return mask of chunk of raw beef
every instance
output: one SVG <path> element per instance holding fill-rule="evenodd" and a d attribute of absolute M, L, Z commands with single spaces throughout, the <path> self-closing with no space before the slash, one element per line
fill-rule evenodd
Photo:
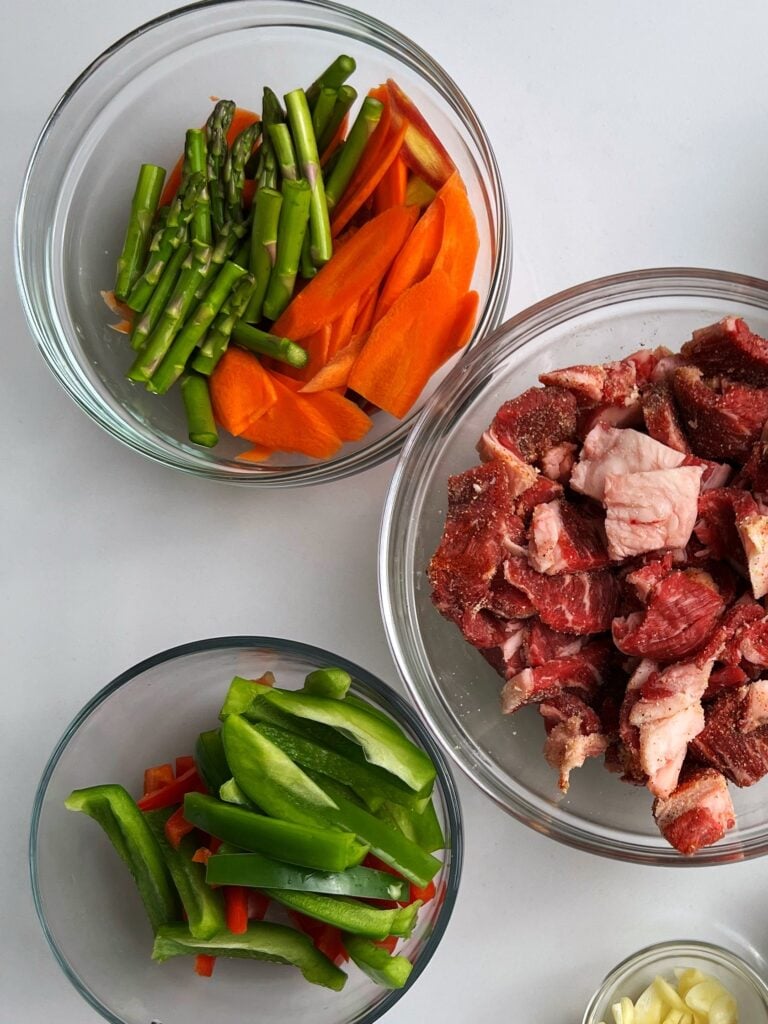
<path fill-rule="evenodd" d="M 576 438 L 576 401 L 570 392 L 558 387 L 530 388 L 516 398 L 504 403 L 497 412 L 490 429 L 499 443 L 527 463 L 533 463 L 554 446 L 564 442 L 573 442 Z"/>
<path fill-rule="evenodd" d="M 562 792 L 568 792 L 571 771 L 583 765 L 587 758 L 600 756 L 607 750 L 608 740 L 602 731 L 601 721 L 597 713 L 577 695 L 566 690 L 539 704 L 539 711 L 544 720 L 547 736 L 544 747 L 545 760 L 558 772 L 558 784 Z"/>
<path fill-rule="evenodd" d="M 611 474 L 618 475 L 675 468 L 681 465 L 685 458 L 683 454 L 631 428 L 626 429 L 597 425 L 585 438 L 579 461 L 572 471 L 570 484 L 573 489 L 594 498 L 599 501 L 603 501 L 606 476 Z"/>
<path fill-rule="evenodd" d="M 697 519 L 700 483 L 703 470 L 699 467 L 683 466 L 676 468 L 605 476 L 604 501 L 606 512 L 605 526 L 610 559 L 618 561 L 634 555 L 665 548 L 682 548 L 687 545 Z"/>
<path fill-rule="evenodd" d="M 527 667 L 508 680 L 502 690 L 501 700 L 503 714 L 510 714 L 524 705 L 554 696 L 564 690 L 576 690 L 588 700 L 594 695 L 602 684 L 613 657 L 611 646 L 607 640 L 598 640 L 586 645 L 576 654 L 555 659 L 535 668 Z"/>
<path fill-rule="evenodd" d="M 720 376 L 761 386 L 768 385 L 768 341 L 751 331 L 743 319 L 731 316 L 707 327 L 694 331 L 690 340 L 683 345 L 681 351 L 684 358 L 695 365 L 707 376 Z"/>
<path fill-rule="evenodd" d="M 527 463 L 499 441 L 493 429 L 489 428 L 482 436 L 477 446 L 477 450 L 482 462 L 487 463 L 497 462 L 504 467 L 509 482 L 510 492 L 513 497 L 521 494 L 535 484 L 539 474 L 537 468 Z"/>
<path fill-rule="evenodd" d="M 571 392 L 580 407 L 589 407 L 602 404 L 620 406 L 627 406 L 636 402 L 638 398 L 637 379 L 637 369 L 634 362 L 626 360 L 596 365 L 577 365 L 540 374 L 539 379 L 543 384 L 562 388 Z"/>
<path fill-rule="evenodd" d="M 712 768 L 698 768 L 687 772 L 674 791 L 665 798 L 658 798 L 653 804 L 653 814 L 660 831 L 667 841 L 682 854 L 689 855 L 720 840 L 735 824 L 735 813 L 725 779 L 721 773 Z"/>
<path fill-rule="evenodd" d="M 741 463 L 745 462 L 753 446 L 759 439 L 768 416 L 768 389 L 756 387 L 722 378 L 705 380 L 701 370 L 693 366 L 682 366 L 677 369 L 672 377 L 674 393 L 682 414 L 684 427 L 694 453 L 704 458 L 717 461 L 732 460 Z"/>
<path fill-rule="evenodd" d="M 587 637 L 558 632 L 545 624 L 537 617 L 530 621 L 529 627 L 525 640 L 525 652 L 526 664 L 530 667 L 537 667 L 559 658 L 569 657 L 578 653 L 589 642 Z"/>
<path fill-rule="evenodd" d="M 563 442 L 547 450 L 541 458 L 541 471 L 548 479 L 562 483 L 568 482 L 575 461 L 578 448 L 574 442 Z"/>
<path fill-rule="evenodd" d="M 690 452 L 690 446 L 682 425 L 671 387 L 666 381 L 650 386 L 642 395 L 642 406 L 644 423 L 650 437 L 675 450 L 686 454 Z"/>
<path fill-rule="evenodd" d="M 591 634 L 603 632 L 609 629 L 618 607 L 621 589 L 619 581 L 608 569 L 591 572 L 564 573 L 556 577 L 547 576 L 532 569 L 524 558 L 512 557 L 505 562 L 505 577 L 509 583 L 526 593 L 545 624 L 561 632 L 577 634 Z"/>
<path fill-rule="evenodd" d="M 567 501 L 561 500 L 538 505 L 534 510 L 530 527 L 528 556 L 533 569 L 551 575 L 567 572 L 586 571 L 603 567 L 609 562 L 602 514 L 589 508 L 579 508 Z"/>
<path fill-rule="evenodd" d="M 707 706 L 705 727 L 692 742 L 691 750 L 697 759 L 715 768 L 740 787 L 750 787 L 768 773 L 768 727 L 762 726 L 745 732 L 743 726 L 748 714 L 750 683 L 742 687 L 725 691 Z"/>

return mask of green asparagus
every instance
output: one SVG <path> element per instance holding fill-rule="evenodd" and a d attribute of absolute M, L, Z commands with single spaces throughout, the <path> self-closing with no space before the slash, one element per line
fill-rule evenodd
<path fill-rule="evenodd" d="M 206 376 L 210 376 L 227 347 L 235 325 L 245 312 L 254 287 L 254 279 L 250 274 L 239 280 L 222 308 L 214 320 L 201 346 L 200 350 L 193 360 L 191 368 Z"/>
<path fill-rule="evenodd" d="M 190 252 L 190 246 L 184 242 L 173 254 L 150 298 L 142 314 L 135 318 L 131 335 L 131 347 L 137 351 L 142 348 L 147 338 L 156 325 L 173 291 L 183 264 Z"/>
<path fill-rule="evenodd" d="M 261 320 L 263 303 L 270 277 L 276 258 L 278 224 L 283 200 L 281 193 L 267 187 L 258 189 L 255 200 L 253 225 L 250 244 L 249 266 L 256 283 L 253 293 L 244 317 L 249 323 L 257 323 Z"/>
<path fill-rule="evenodd" d="M 285 123 L 277 123 L 269 126 L 269 135 L 273 145 L 281 176 L 283 180 L 295 180 L 299 177 L 295 152 L 289 128 Z"/>
<path fill-rule="evenodd" d="M 255 175 L 259 189 L 267 188 L 276 189 L 278 184 L 277 161 L 274 145 L 270 133 L 270 126 L 284 121 L 285 115 L 279 100 L 275 93 L 268 86 L 263 89 L 262 114 L 262 141 Z"/>
<path fill-rule="evenodd" d="M 236 324 L 232 333 L 232 340 L 241 347 L 262 355 L 266 355 L 299 369 L 307 365 L 308 359 L 308 354 L 306 350 L 292 340 L 265 332 L 247 323 L 241 321 Z"/>
<path fill-rule="evenodd" d="M 276 261 L 272 270 L 263 305 L 264 315 L 271 320 L 276 320 L 287 305 L 292 296 L 296 279 L 304 236 L 307 231 L 312 189 L 306 180 L 301 179 L 296 181 L 284 180 L 282 188 L 283 192 L 283 201 L 279 219 Z"/>
<path fill-rule="evenodd" d="M 220 100 L 215 106 L 206 124 L 207 148 L 207 177 L 212 220 L 216 234 L 220 231 L 224 223 L 224 193 L 222 181 L 222 173 L 227 154 L 227 133 L 232 122 L 236 106 L 232 100 Z"/>
<path fill-rule="evenodd" d="M 185 164 L 190 175 L 198 173 L 206 177 L 208 160 L 205 130 L 199 129 L 189 129 L 186 134 L 185 153 Z M 205 244 L 210 244 L 212 240 L 212 233 L 210 199 L 207 180 L 197 200 L 190 227 L 192 239 Z"/>
<path fill-rule="evenodd" d="M 379 123 L 383 110 L 383 104 L 372 97 L 366 97 L 356 119 L 342 148 L 338 159 L 327 181 L 326 188 L 326 198 L 329 209 L 333 209 L 342 196 L 363 153 L 370 137 Z"/>
<path fill-rule="evenodd" d="M 237 223 L 243 220 L 243 211 L 241 199 L 245 178 L 245 168 L 255 143 L 261 132 L 261 126 L 257 121 L 240 132 L 229 149 L 223 170 L 224 195 L 226 206 L 226 217 L 231 221 Z"/>
<path fill-rule="evenodd" d="M 161 167 L 150 164 L 143 164 L 140 169 L 131 207 L 131 212 L 123 248 L 117 264 L 117 276 L 114 291 L 116 297 L 124 301 L 128 296 L 134 283 L 140 274 L 150 240 L 150 235 L 165 177 L 165 170 Z"/>
<path fill-rule="evenodd" d="M 312 124 L 313 130 L 316 140 L 320 139 L 333 113 L 338 93 L 336 88 L 323 87 L 320 91 L 316 101 L 312 110 Z"/>
<path fill-rule="evenodd" d="M 334 138 L 347 114 L 357 98 L 357 92 L 352 86 L 342 85 L 337 92 L 337 98 L 331 115 L 322 134 L 318 139 L 318 148 L 321 156 Z"/>
<path fill-rule="evenodd" d="M 218 442 L 218 434 L 213 413 L 207 379 L 195 373 L 190 373 L 182 377 L 180 385 L 185 412 L 187 420 L 189 440 L 195 444 L 207 447 L 214 447 Z"/>
<path fill-rule="evenodd" d="M 349 77 L 353 74 L 356 68 L 356 61 L 350 56 L 342 54 L 337 57 L 318 77 L 306 91 L 307 102 L 313 106 L 316 101 L 320 91 L 324 87 L 337 89 L 344 84 Z"/>
<path fill-rule="evenodd" d="M 295 144 L 301 172 L 309 184 L 311 190 L 309 224 L 312 262 L 317 266 L 321 266 L 329 260 L 332 254 L 332 242 L 329 215 L 325 197 L 323 177 L 320 165 L 316 139 L 312 127 L 312 120 L 305 93 L 301 88 L 288 93 L 285 97 L 288 119 Z"/>

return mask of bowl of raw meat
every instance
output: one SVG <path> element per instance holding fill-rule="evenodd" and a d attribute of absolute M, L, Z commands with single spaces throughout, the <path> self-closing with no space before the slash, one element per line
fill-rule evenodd
<path fill-rule="evenodd" d="M 768 444 L 768 282 L 727 273 L 692 269 L 659 269 L 607 277 L 563 292 L 517 315 L 481 344 L 438 388 L 404 448 L 386 502 L 380 544 L 380 595 L 388 640 L 402 678 L 445 749 L 480 788 L 515 817 L 544 834 L 580 849 L 639 863 L 679 866 L 706 865 L 761 856 L 768 848 L 768 718 L 768 622 L 764 606 L 768 585 Z"/>

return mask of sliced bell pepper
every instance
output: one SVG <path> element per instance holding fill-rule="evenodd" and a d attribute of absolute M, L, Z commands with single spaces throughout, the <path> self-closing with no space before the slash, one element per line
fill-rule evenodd
<path fill-rule="evenodd" d="M 182 755 L 175 758 L 175 775 L 177 777 L 187 771 L 191 768 L 196 767 L 195 759 L 190 755 Z"/>
<path fill-rule="evenodd" d="M 401 730 L 391 723 L 361 707 L 325 697 L 276 689 L 272 689 L 261 698 L 284 713 L 324 724 L 340 730 L 361 746 L 368 761 L 389 771 L 402 780 L 415 791 L 420 791 L 433 784 L 436 773 L 434 765 L 428 755 L 405 737 Z"/>
<path fill-rule="evenodd" d="M 145 795 L 136 803 L 140 810 L 145 811 L 155 810 L 174 806 L 181 803 L 186 793 L 191 792 L 205 792 L 205 787 L 196 769 L 194 766 L 160 789 Z"/>
<path fill-rule="evenodd" d="M 169 763 L 148 767 L 144 773 L 144 794 L 148 794 L 157 791 L 172 782 L 174 778 L 173 766 Z"/>
<path fill-rule="evenodd" d="M 405 985 L 411 973 L 413 964 L 402 955 L 393 955 L 379 943 L 372 942 L 358 935 L 349 934 L 343 937 L 345 947 L 354 963 L 378 985 L 390 989 L 400 989 Z"/>
<path fill-rule="evenodd" d="M 374 813 L 387 799 L 418 811 L 427 804 L 428 799 L 417 795 L 399 779 L 378 766 L 349 760 L 340 754 L 297 734 L 268 723 L 257 723 L 254 728 L 278 747 L 296 763 L 307 769 L 311 769 L 351 787 Z"/>
<path fill-rule="evenodd" d="M 308 937 L 289 927 L 270 922 L 251 922 L 243 935 L 235 935 L 225 930 L 205 940 L 194 939 L 185 925 L 170 925 L 160 928 L 156 934 L 152 956 L 158 962 L 180 955 L 204 955 L 216 957 L 234 957 L 258 959 L 296 966 L 307 981 L 338 991 L 344 987 L 347 976 L 318 951 Z"/>
<path fill-rule="evenodd" d="M 253 920 L 263 920 L 269 907 L 269 898 L 257 890 L 251 889 L 247 889 L 247 895 L 248 917 Z"/>
<path fill-rule="evenodd" d="M 230 778 L 232 773 L 227 764 L 219 728 L 201 733 L 198 738 L 195 747 L 195 758 L 199 773 L 208 790 L 212 793 L 218 793 L 221 786 Z"/>
<path fill-rule="evenodd" d="M 392 935 L 383 940 L 374 940 L 374 944 L 384 949 L 389 953 L 393 953 L 399 940 L 397 936 Z"/>
<path fill-rule="evenodd" d="M 348 932 L 382 940 L 391 934 L 408 937 L 413 930 L 420 905 L 415 903 L 404 908 L 380 909 L 349 897 L 335 896 L 281 889 L 266 889 L 268 896 L 287 907 Z"/>
<path fill-rule="evenodd" d="M 178 848 L 182 839 L 192 831 L 194 830 L 195 826 L 186 820 L 183 814 L 183 807 L 178 807 L 166 821 L 164 829 L 165 837 L 168 842 L 174 849 Z"/>
<path fill-rule="evenodd" d="M 419 887 L 411 884 L 410 889 L 410 903 L 418 901 L 423 905 L 425 905 L 433 900 L 436 894 L 436 888 L 433 880 L 425 887 Z"/>
<path fill-rule="evenodd" d="M 224 802 L 244 807 L 251 810 L 257 810 L 256 806 L 243 792 L 237 784 L 234 778 L 229 778 L 225 783 L 221 785 L 218 791 L 219 798 Z"/>
<path fill-rule="evenodd" d="M 84 812 L 98 822 L 132 873 L 154 931 L 178 917 L 178 902 L 175 890 L 157 838 L 134 801 L 122 786 L 110 784 L 73 791 L 64 803 L 68 810 Z"/>
<path fill-rule="evenodd" d="M 391 801 L 387 801 L 377 812 L 378 816 L 401 831 L 408 838 L 427 852 L 434 852 L 445 848 L 445 841 L 444 836 L 432 799 L 426 802 L 424 810 L 420 813 Z"/>
<path fill-rule="evenodd" d="M 227 693 L 219 713 L 219 717 L 222 722 L 229 714 L 241 714 L 248 708 L 256 696 L 266 691 L 269 687 L 259 681 L 247 679 L 236 675 L 230 683 Z"/>
<path fill-rule="evenodd" d="M 222 894 L 205 883 L 205 867 L 192 859 L 198 846 L 190 836 L 182 840 L 178 849 L 174 849 L 165 839 L 165 824 L 169 816 L 167 810 L 146 812 L 147 822 L 159 844 L 162 854 L 181 900 L 187 919 L 190 934 L 197 939 L 205 939 L 221 931 L 226 924 Z"/>
<path fill-rule="evenodd" d="M 328 668 L 315 670 L 306 676 L 303 689 L 307 693 L 339 700 L 344 699 L 352 682 L 351 675 L 341 668 L 332 667 Z"/>
<path fill-rule="evenodd" d="M 229 931 L 235 934 L 246 934 L 248 923 L 248 898 L 247 889 L 239 885 L 226 885 L 223 889 L 226 914 L 226 925 Z"/>
<path fill-rule="evenodd" d="M 230 855 L 219 854 L 210 858 L 207 863 L 206 879 L 210 883 L 216 883 L 228 886 L 249 886 L 261 889 L 274 888 L 339 895 L 353 896 L 368 899 L 388 899 L 407 902 L 411 888 L 405 880 L 398 881 L 391 874 L 359 866 L 350 868 L 340 872 L 330 873 L 302 869 L 256 853 Z"/>
<path fill-rule="evenodd" d="M 195 972 L 198 976 L 205 977 L 212 977 L 217 957 L 204 954 L 198 954 L 195 958 Z"/>
<path fill-rule="evenodd" d="M 274 819 L 234 805 L 230 805 L 201 794 L 190 794 L 185 798 L 184 809 L 185 816 L 203 830 L 240 848 L 274 857 L 288 863 L 321 871 L 341 871 L 360 862 L 365 854 L 365 848 L 348 832 L 336 831 L 329 829 L 313 829 L 290 822 Z"/>

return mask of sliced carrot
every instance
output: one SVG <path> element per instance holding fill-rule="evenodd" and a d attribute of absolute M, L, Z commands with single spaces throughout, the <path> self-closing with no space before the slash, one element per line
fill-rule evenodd
<path fill-rule="evenodd" d="M 118 333 L 125 334 L 130 334 L 132 327 L 132 321 L 126 319 L 114 324 L 110 324 L 109 327 Z"/>
<path fill-rule="evenodd" d="M 320 159 L 321 165 L 324 167 L 345 139 L 349 122 L 349 115 L 346 113 L 334 136 L 322 154 Z"/>
<path fill-rule="evenodd" d="M 448 275 L 440 270 L 433 270 L 428 276 L 404 292 L 385 315 L 374 327 L 349 376 L 348 386 L 378 407 L 401 419 L 410 410 L 432 374 L 442 363 L 454 322 L 460 296 Z"/>
<path fill-rule="evenodd" d="M 207 847 L 198 847 L 192 856 L 191 860 L 196 863 L 207 864 L 209 858 L 213 855 L 213 851 Z"/>
<path fill-rule="evenodd" d="M 328 354 L 325 363 L 339 351 L 347 346 L 351 340 L 359 306 L 359 300 L 350 304 L 344 312 L 331 324 Z M 310 379 L 309 375 L 305 379 Z"/>
<path fill-rule="evenodd" d="M 334 391 L 328 390 L 302 396 L 313 405 L 316 410 L 325 416 L 334 430 L 343 441 L 353 441 L 360 440 L 368 431 L 372 425 L 371 419 L 358 405 Z"/>
<path fill-rule="evenodd" d="M 100 293 L 103 300 L 111 312 L 126 319 L 131 320 L 134 315 L 133 311 L 126 305 L 117 299 L 113 290 L 102 290 Z"/>
<path fill-rule="evenodd" d="M 164 206 L 171 203 L 177 192 L 182 178 L 184 158 L 183 152 L 167 177 L 159 202 L 159 206 Z M 258 114 L 247 109 L 238 107 L 235 111 L 232 122 L 227 134 L 227 141 L 230 145 L 242 130 L 261 119 Z"/>
<path fill-rule="evenodd" d="M 391 164 L 400 152 L 406 128 L 405 123 L 392 127 L 374 154 L 375 162 L 366 163 L 367 146 L 358 168 L 365 164 L 364 169 L 367 175 L 354 190 L 349 185 L 338 206 L 334 209 L 331 219 L 332 233 L 334 237 L 340 232 L 369 198 Z M 376 132 L 369 142 L 375 137 Z"/>
<path fill-rule="evenodd" d="M 265 461 L 274 454 L 274 450 L 264 446 L 256 445 L 246 451 L 238 454 L 236 458 L 258 463 Z"/>
<path fill-rule="evenodd" d="M 348 345 L 337 353 L 317 374 L 302 387 L 301 393 L 306 394 L 326 391 L 346 387 L 351 370 L 357 358 L 368 338 L 369 333 L 365 332 L 354 336 Z"/>
<path fill-rule="evenodd" d="M 422 207 L 428 206 L 434 199 L 436 195 L 436 190 L 431 187 L 428 183 L 416 175 L 411 175 L 409 178 L 406 191 L 406 205 L 416 205 Z"/>
<path fill-rule="evenodd" d="M 273 326 L 273 333 L 299 340 L 338 318 L 347 307 L 379 283 L 412 230 L 418 216 L 417 208 L 394 207 L 375 217 L 360 228 L 291 302 Z"/>
<path fill-rule="evenodd" d="M 271 377 L 256 356 L 232 345 L 226 351 L 210 378 L 210 391 L 215 418 L 225 429 L 236 436 L 242 434 L 249 423 L 261 416 L 277 402 L 277 394 Z"/>
<path fill-rule="evenodd" d="M 383 284 L 374 315 L 374 322 L 381 318 L 389 309 L 397 298 L 409 287 L 426 277 L 430 271 L 441 248 L 444 229 L 444 215 L 445 207 L 441 199 L 436 199 L 426 210 L 415 226 L 411 234 L 396 257 Z"/>
<path fill-rule="evenodd" d="M 328 458 L 338 450 L 342 442 L 325 417 L 309 400 L 309 396 L 303 396 L 296 393 L 296 388 L 301 384 L 279 374 L 269 373 L 277 397 L 276 401 L 261 418 L 256 419 L 242 432 L 242 436 L 256 444 L 279 450 L 297 452 L 316 458 Z"/>
<path fill-rule="evenodd" d="M 393 161 L 376 187 L 373 194 L 373 211 L 377 214 L 393 206 L 405 205 L 408 179 L 408 168 L 402 157 L 398 155 Z"/>
<path fill-rule="evenodd" d="M 443 234 L 440 250 L 435 259 L 434 268 L 445 271 L 452 280 L 457 290 L 463 294 L 469 289 L 479 248 L 479 238 L 475 218 L 469 202 L 464 184 L 459 174 L 455 172 L 437 194 L 445 208 L 445 217 Z"/>
<path fill-rule="evenodd" d="M 367 333 L 371 328 L 378 299 L 379 289 L 374 287 L 367 295 L 362 297 L 359 303 L 357 317 L 353 327 L 352 336 L 353 340 L 358 335 Z"/>
<path fill-rule="evenodd" d="M 475 326 L 479 304 L 479 294 L 475 291 L 470 291 L 460 299 L 448 344 L 444 354 L 444 361 L 458 352 L 469 342 Z"/>
<path fill-rule="evenodd" d="M 406 130 L 403 145 L 403 158 L 407 165 L 417 174 L 435 188 L 439 188 L 448 180 L 455 169 L 455 165 L 446 150 L 416 106 L 392 79 L 388 79 L 387 84 L 393 109 L 406 125 Z"/>

